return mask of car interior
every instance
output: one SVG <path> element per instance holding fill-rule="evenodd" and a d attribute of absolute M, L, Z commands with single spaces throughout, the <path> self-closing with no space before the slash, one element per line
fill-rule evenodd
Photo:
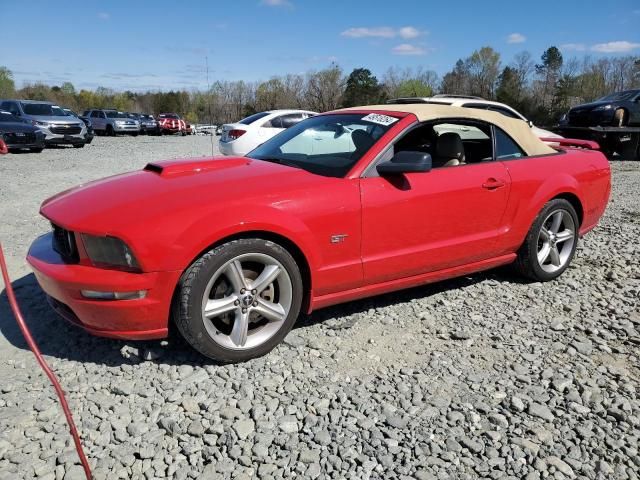
<path fill-rule="evenodd" d="M 447 121 L 447 123 L 428 123 L 417 127 L 409 132 L 394 145 L 394 153 L 401 151 L 417 151 L 431 154 L 433 168 L 447 167 L 491 161 L 493 157 L 493 150 L 490 126 L 482 123 L 462 123 Z"/>

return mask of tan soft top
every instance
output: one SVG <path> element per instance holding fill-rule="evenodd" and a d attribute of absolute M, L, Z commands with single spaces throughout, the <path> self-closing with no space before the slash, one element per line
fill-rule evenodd
<path fill-rule="evenodd" d="M 414 114 L 420 122 L 433 120 L 460 119 L 474 119 L 483 121 L 493 124 L 506 132 L 529 156 L 556 153 L 554 149 L 541 141 L 532 131 L 531 127 L 523 120 L 507 117 L 501 113 L 480 109 L 431 104 L 387 104 L 385 105 L 373 105 L 347 108 L 338 111 L 362 110 L 367 111 L 371 110 L 395 112 L 405 112 Z"/>

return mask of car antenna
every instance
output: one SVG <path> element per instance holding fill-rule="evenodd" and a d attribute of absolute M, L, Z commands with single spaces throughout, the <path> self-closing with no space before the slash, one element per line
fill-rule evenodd
<path fill-rule="evenodd" d="M 209 79 L 208 56 L 205 56 L 206 72 L 207 94 L 207 102 L 209 117 L 209 126 L 213 126 L 212 118 L 211 101 L 210 94 L 211 96 L 211 91 Z M 214 136 L 215 132 L 212 130 L 210 135 L 211 139 L 211 156 L 214 156 Z"/>

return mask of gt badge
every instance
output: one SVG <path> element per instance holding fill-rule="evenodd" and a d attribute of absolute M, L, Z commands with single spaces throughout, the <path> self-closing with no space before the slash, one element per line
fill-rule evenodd
<path fill-rule="evenodd" d="M 345 239 L 348 235 L 346 234 L 337 234 L 331 236 L 330 240 L 332 244 L 343 243 Z"/>

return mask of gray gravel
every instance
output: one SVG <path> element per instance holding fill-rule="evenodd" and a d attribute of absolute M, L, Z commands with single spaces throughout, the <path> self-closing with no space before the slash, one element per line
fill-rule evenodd
<path fill-rule="evenodd" d="M 210 149 L 209 137 L 138 138 L 98 138 L 84 150 L 63 149 L 0 158 L 0 237 L 7 250 L 16 290 L 35 337 L 66 389 L 97 479 L 205 478 L 210 479 L 288 478 L 383 479 L 636 479 L 639 475 L 640 399 L 640 307 L 640 201 L 640 163 L 612 162 L 614 177 L 613 200 L 601 225 L 582 241 L 572 267 L 558 281 L 544 284 L 524 283 L 504 269 L 326 309 L 302 322 L 269 356 L 240 365 L 220 366 L 204 361 L 181 342 L 124 342 L 94 338 L 66 324 L 50 311 L 22 259 L 32 238 L 48 228 L 36 211 L 43 198 L 79 182 L 143 166 L 148 160 L 206 154 Z M 0 328 L 5 339 L 0 348 L 0 479 L 31 478 L 62 479 L 83 478 L 63 418 L 47 380 L 39 371 L 14 326 L 3 294 L 0 298 Z"/>

